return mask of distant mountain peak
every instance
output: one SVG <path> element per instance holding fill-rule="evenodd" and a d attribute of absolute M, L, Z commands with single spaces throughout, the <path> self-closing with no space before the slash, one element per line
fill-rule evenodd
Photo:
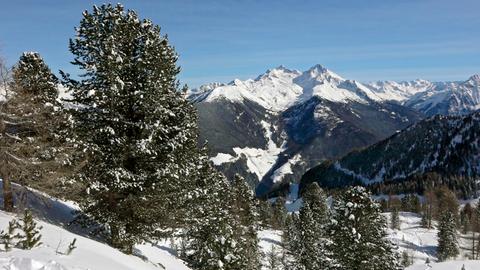
<path fill-rule="evenodd" d="M 258 76 L 255 80 L 260 80 L 263 78 L 278 78 L 286 76 L 290 77 L 295 76 L 297 76 L 301 74 L 301 72 L 296 70 L 289 69 L 282 65 L 272 69 L 268 69 L 265 73 Z"/>
<path fill-rule="evenodd" d="M 319 79 L 329 79 L 333 78 L 337 80 L 344 80 L 342 77 L 328 69 L 320 64 L 317 64 L 312 67 L 305 72 L 303 73 L 306 75 L 308 74 L 309 77 Z"/>
<path fill-rule="evenodd" d="M 475 74 L 471 76 L 467 81 L 471 81 L 480 82 L 480 74 Z"/>

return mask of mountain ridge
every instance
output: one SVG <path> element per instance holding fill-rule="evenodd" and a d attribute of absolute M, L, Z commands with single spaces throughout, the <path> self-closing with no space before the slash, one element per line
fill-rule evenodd
<path fill-rule="evenodd" d="M 288 69 L 282 66 L 269 70 L 256 78 L 243 81 L 235 80 L 228 84 L 211 84 L 191 91 L 189 96 L 199 111 L 200 136 L 202 142 L 209 142 L 211 158 L 215 165 L 231 179 L 236 172 L 242 174 L 253 188 L 257 189 L 257 195 L 262 196 L 284 183 L 293 182 L 300 178 L 304 171 L 322 160 L 338 157 L 347 153 L 352 149 L 369 145 L 389 136 L 424 117 L 422 114 L 394 102 L 382 100 L 373 90 L 357 81 L 345 79 L 321 65 L 316 65 L 304 72 Z"/>

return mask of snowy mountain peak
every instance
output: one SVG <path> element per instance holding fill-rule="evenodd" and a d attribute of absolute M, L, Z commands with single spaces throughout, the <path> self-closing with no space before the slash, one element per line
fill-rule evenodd
<path fill-rule="evenodd" d="M 478 84 L 480 83 L 480 74 L 474 74 L 476 75 L 472 75 L 467 81 L 468 82 L 472 82 Z"/>
<path fill-rule="evenodd" d="M 268 79 L 272 80 L 279 79 L 291 79 L 291 77 L 295 77 L 301 74 L 302 73 L 296 70 L 292 70 L 287 68 L 282 65 L 272 69 L 268 69 L 265 73 L 259 76 L 254 80 L 257 81 L 264 79 Z"/>
<path fill-rule="evenodd" d="M 228 85 L 237 86 L 241 86 L 245 84 L 239 79 L 235 79 L 229 83 L 228 84 Z"/>
<path fill-rule="evenodd" d="M 334 79 L 340 81 L 344 80 L 342 77 L 331 71 L 323 66 L 319 64 L 317 64 L 305 72 L 304 73 L 305 76 L 309 76 L 310 78 L 314 78 L 319 81 L 328 80 Z"/>

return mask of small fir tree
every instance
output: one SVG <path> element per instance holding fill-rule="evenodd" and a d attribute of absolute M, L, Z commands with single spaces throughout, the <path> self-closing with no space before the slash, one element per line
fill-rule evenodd
<path fill-rule="evenodd" d="M 444 261 L 450 258 L 455 258 L 459 253 L 459 249 L 457 235 L 456 226 L 455 222 L 454 215 L 448 211 L 445 211 L 441 214 L 439 224 L 438 239 L 437 256 L 440 261 Z"/>
<path fill-rule="evenodd" d="M 189 191 L 187 205 L 192 205 L 188 217 L 184 234 L 185 244 L 183 258 L 187 263 L 190 268 L 197 270 L 212 270 L 235 269 L 241 262 L 242 256 L 241 252 L 236 248 L 238 244 L 235 234 L 237 222 L 232 214 L 232 210 L 230 204 L 232 195 L 226 178 L 214 169 L 205 155 L 198 158 L 202 163 L 196 167 L 199 175 L 193 178 L 196 189 Z"/>
<path fill-rule="evenodd" d="M 282 251 L 281 263 L 284 270 L 294 270 L 298 265 L 296 261 L 300 244 L 300 232 L 298 226 L 299 221 L 296 213 L 292 213 L 287 216 L 285 223 L 285 226 L 282 233 L 281 243 Z"/>
<path fill-rule="evenodd" d="M 234 218 L 236 222 L 234 232 L 234 236 L 236 240 L 237 261 L 237 265 L 234 266 L 235 269 L 252 270 L 258 269 L 261 264 L 258 244 L 257 229 L 258 225 L 257 222 L 258 214 L 256 211 L 256 201 L 253 192 L 243 177 L 236 175 L 235 176 L 232 187 L 232 193 L 230 197 L 231 214 Z"/>
<path fill-rule="evenodd" d="M 393 230 L 399 230 L 400 228 L 400 221 L 398 209 L 395 206 L 392 210 L 390 217 L 390 228 Z"/>
<path fill-rule="evenodd" d="M 322 190 L 319 187 L 317 183 L 312 183 L 307 189 L 303 196 L 304 202 L 299 214 L 298 228 L 299 232 L 297 247 L 297 250 L 294 254 L 296 264 L 302 269 L 323 270 L 331 269 L 333 266 L 331 255 L 327 247 L 328 244 L 324 230 L 328 216 L 327 212 L 326 197 Z"/>
<path fill-rule="evenodd" d="M 285 224 L 286 217 L 287 215 L 287 211 L 285 207 L 286 200 L 282 197 L 277 197 L 275 201 L 272 206 L 271 220 L 271 224 L 272 228 L 278 230 L 282 230 Z"/>
<path fill-rule="evenodd" d="M 20 240 L 17 244 L 20 248 L 28 250 L 41 245 L 40 241 L 42 236 L 40 231 L 43 227 L 37 227 L 37 223 L 34 221 L 32 213 L 30 210 L 26 209 L 23 215 L 19 220 L 19 229 L 24 233 L 20 236 Z"/>
<path fill-rule="evenodd" d="M 404 267 L 406 268 L 407 267 L 411 265 L 412 264 L 412 260 L 408 252 L 409 251 L 404 250 L 402 253 L 401 261 L 400 264 Z"/>
<path fill-rule="evenodd" d="M 271 270 L 276 270 L 280 269 L 281 265 L 281 263 L 279 258 L 279 254 L 277 248 L 273 245 L 271 245 L 271 247 L 269 251 L 267 253 L 267 262 L 266 269 Z"/>
<path fill-rule="evenodd" d="M 2 230 L 0 234 L 0 238 L 1 242 L 4 246 L 4 250 L 8 252 L 9 251 L 11 250 L 13 246 L 15 246 L 14 240 L 19 238 L 18 232 L 16 235 L 15 232 L 17 228 L 18 230 L 18 225 L 17 221 L 14 219 L 10 221 L 9 222 L 6 232 Z"/>

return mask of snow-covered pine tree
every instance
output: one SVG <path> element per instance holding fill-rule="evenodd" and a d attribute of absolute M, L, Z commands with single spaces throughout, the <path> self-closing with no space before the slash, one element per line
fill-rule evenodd
<path fill-rule="evenodd" d="M 267 261 L 265 267 L 266 269 L 271 270 L 276 270 L 280 268 L 281 266 L 278 249 L 272 243 L 270 250 L 268 250 L 266 256 Z"/>
<path fill-rule="evenodd" d="M 329 243 L 325 233 L 326 223 L 328 216 L 328 209 L 324 192 L 320 188 L 316 182 L 308 186 L 306 191 L 303 196 L 304 202 L 299 214 L 298 229 L 298 241 L 294 257 L 297 265 L 297 269 L 310 270 L 324 270 L 333 269 L 334 262 L 327 246 Z"/>
<path fill-rule="evenodd" d="M 327 198 L 324 191 L 320 188 L 317 182 L 312 182 L 314 183 L 309 184 L 302 196 L 304 202 L 308 202 L 313 213 L 315 220 L 320 227 L 324 227 L 329 216 L 329 210 L 327 204 Z"/>
<path fill-rule="evenodd" d="M 8 98 L 2 106 L 0 117 L 0 153 L 1 159 L 0 173 L 3 180 L 4 199 L 4 208 L 8 211 L 13 211 L 13 198 L 10 181 L 14 178 L 17 183 L 30 186 L 49 192 L 55 189 L 59 181 L 61 169 L 67 163 L 68 157 L 65 150 L 64 143 L 60 135 L 61 130 L 64 126 L 66 118 L 61 108 L 61 104 L 57 101 L 58 93 L 57 88 L 58 80 L 52 73 L 39 54 L 34 52 L 29 52 L 22 55 L 12 71 L 12 80 L 8 88 Z"/>
<path fill-rule="evenodd" d="M 6 251 L 10 251 L 13 246 L 14 246 L 14 242 L 12 242 L 20 236 L 14 232 L 18 227 L 17 221 L 14 219 L 9 222 L 9 223 L 6 231 L 1 230 L 0 234 L 0 238 L 1 244 L 3 244 L 5 252 Z"/>
<path fill-rule="evenodd" d="M 379 206 L 371 197 L 364 187 L 352 187 L 344 192 L 335 200 L 333 210 L 333 215 L 329 229 L 329 235 L 332 241 L 330 246 L 335 260 L 338 265 L 336 269 L 347 270 L 351 269 L 364 270 L 393 270 L 399 268 L 398 257 L 391 242 L 386 237 L 386 220 L 381 214 Z"/>
<path fill-rule="evenodd" d="M 78 82 L 63 72 L 66 85 L 72 90 L 72 114 L 74 123 L 73 130 L 80 150 L 85 153 L 85 163 L 76 178 L 85 184 L 86 188 L 80 203 L 83 212 L 97 222 L 105 224 L 110 244 L 128 253 L 132 253 L 133 244 L 145 239 L 153 240 L 168 228 L 179 226 L 185 209 L 185 195 L 194 177 L 198 134 L 195 108 L 185 99 L 176 77 L 180 70 L 176 63 L 178 57 L 166 36 L 161 35 L 160 28 L 147 19 L 140 19 L 136 12 L 124 9 L 122 5 L 108 4 L 93 8 L 92 12 L 85 11 L 76 32 L 76 37 L 70 40 L 70 50 L 74 56 L 73 63 L 83 72 Z"/>
<path fill-rule="evenodd" d="M 457 236 L 456 225 L 454 215 L 448 211 L 444 211 L 440 216 L 439 224 L 438 239 L 437 256 L 440 261 L 444 261 L 450 258 L 455 258 L 459 253 L 459 248 Z"/>
<path fill-rule="evenodd" d="M 256 200 L 252 190 L 248 185 L 244 178 L 239 175 L 235 175 L 232 187 L 231 206 L 231 214 L 236 222 L 234 233 L 235 238 L 237 243 L 236 248 L 238 259 L 238 264 L 231 269 L 252 270 L 258 269 L 261 265 L 257 234 L 258 222 L 258 214 L 256 211 Z"/>
<path fill-rule="evenodd" d="M 287 216 L 285 221 L 285 225 L 282 234 L 281 242 L 282 250 L 281 262 L 283 270 L 292 270 L 296 269 L 297 265 L 296 260 L 296 256 L 299 249 L 300 243 L 300 232 L 298 228 L 299 219 L 297 213 L 292 213 Z"/>
<path fill-rule="evenodd" d="M 402 253 L 401 261 L 401 265 L 406 268 L 407 267 L 411 265 L 412 264 L 412 260 L 407 250 L 404 250 Z"/>
<path fill-rule="evenodd" d="M 267 228 L 270 226 L 271 220 L 272 211 L 271 206 L 268 201 L 264 200 L 259 200 L 257 204 L 257 211 L 259 215 L 259 222 L 261 227 L 263 228 Z"/>
<path fill-rule="evenodd" d="M 282 230 L 285 224 L 285 220 L 287 215 L 287 211 L 285 207 L 286 200 L 282 197 L 277 197 L 272 206 L 271 218 L 270 225 L 271 225 L 273 229 Z"/>
<path fill-rule="evenodd" d="M 197 167 L 198 175 L 192 179 L 195 189 L 189 191 L 187 204 L 191 206 L 183 236 L 185 245 L 181 254 L 190 268 L 197 270 L 209 270 L 238 269 L 237 266 L 242 264 L 242 254 L 238 252 L 237 247 L 238 243 L 235 238 L 236 221 L 229 204 L 231 193 L 227 179 L 213 168 L 206 156 L 199 156 L 199 164 Z"/>
<path fill-rule="evenodd" d="M 19 236 L 20 240 L 17 244 L 20 248 L 27 250 L 31 249 L 40 245 L 42 243 L 40 242 L 42 235 L 39 233 L 42 227 L 38 227 L 36 222 L 33 220 L 33 216 L 31 211 L 25 208 L 23 216 L 19 220 L 18 227 L 23 233 L 23 235 Z"/>
<path fill-rule="evenodd" d="M 393 207 L 391 212 L 390 215 L 390 228 L 393 230 L 399 230 L 400 228 L 400 223 L 399 212 L 397 207 Z"/>

